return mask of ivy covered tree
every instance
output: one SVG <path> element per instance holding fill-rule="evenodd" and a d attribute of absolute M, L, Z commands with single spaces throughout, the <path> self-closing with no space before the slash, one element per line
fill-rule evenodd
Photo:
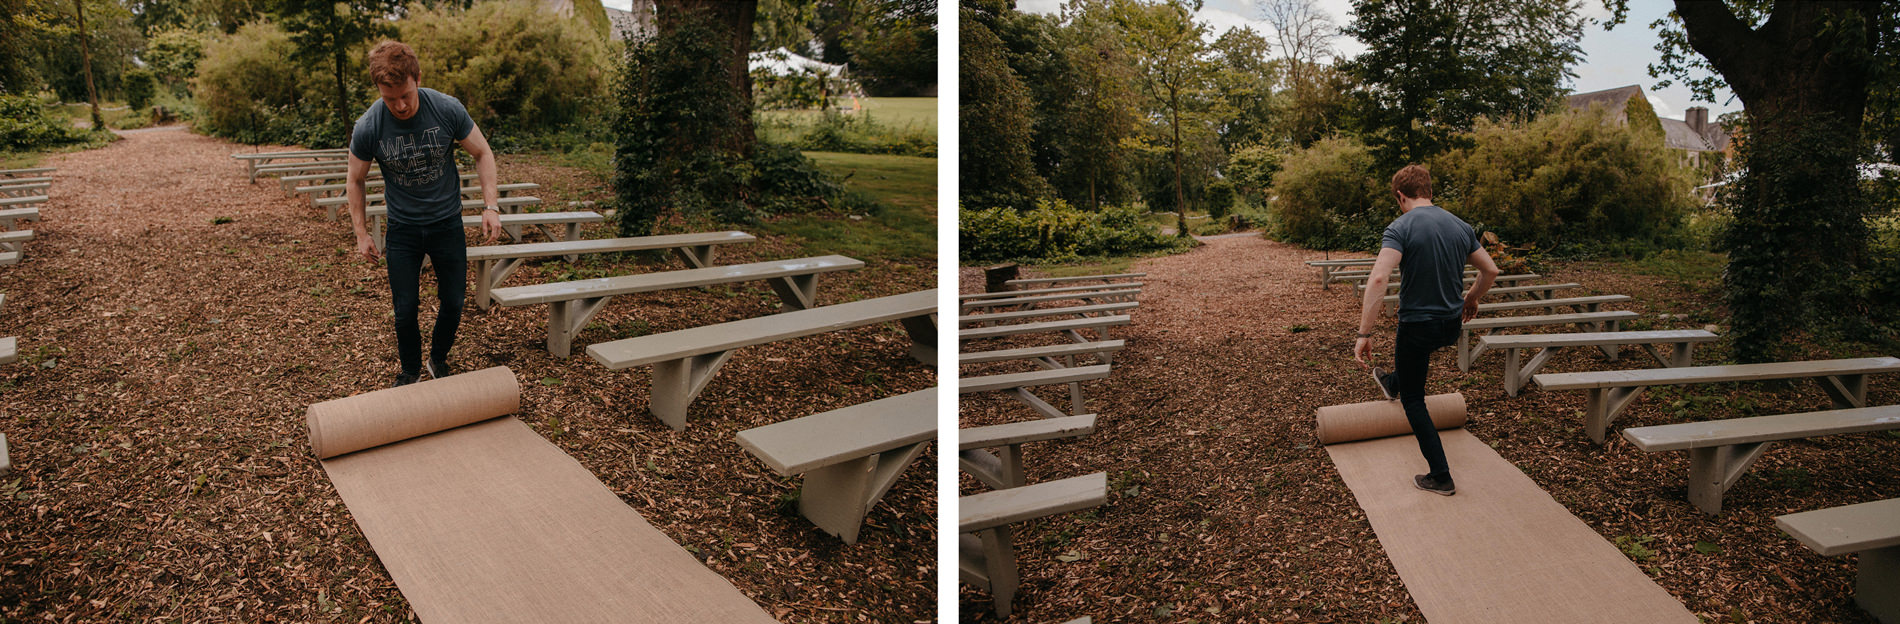
<path fill-rule="evenodd" d="M 989 24 L 1001 13 L 966 7 L 960 10 L 959 91 L 959 178 L 965 204 L 972 208 L 1011 207 L 1025 210 L 1049 193 L 1048 183 L 1037 172 L 1031 161 L 1031 113 L 1033 106 L 1027 89 L 1009 66 L 1007 51 Z"/>
<path fill-rule="evenodd" d="M 1455 133 L 1469 130 L 1478 118 L 1523 119 L 1536 115 L 1558 95 L 1561 80 L 1575 75 L 1567 68 L 1579 59 L 1582 21 L 1576 0 L 1353 0 L 1353 20 L 1343 31 L 1366 44 L 1367 51 L 1344 64 L 1343 69 L 1364 84 L 1358 94 L 1364 111 L 1365 133 L 1388 165 L 1422 162 L 1450 147 Z"/>
<path fill-rule="evenodd" d="M 1814 279 L 1818 274 L 1858 274 L 1866 259 L 1868 202 L 1860 190 L 1856 162 L 1881 150 L 1862 138 L 1863 125 L 1892 129 L 1900 39 L 1900 6 L 1890 2 L 1755 0 L 1704 2 L 1678 0 L 1671 18 L 1650 24 L 1660 31 L 1662 60 L 1650 68 L 1653 77 L 1684 81 L 1699 99 L 1713 101 L 1716 88 L 1726 85 L 1744 105 L 1748 129 L 1739 142 L 1744 174 L 1723 200 L 1734 216 L 1724 242 L 1730 260 L 1724 278 L 1734 329 L 1736 357 L 1743 361 L 1764 361 L 1776 358 L 1791 330 L 1833 327 L 1870 316 L 1868 306 L 1895 304 L 1863 300 L 1854 279 Z M 1626 0 L 1605 0 L 1617 24 L 1627 14 Z"/>

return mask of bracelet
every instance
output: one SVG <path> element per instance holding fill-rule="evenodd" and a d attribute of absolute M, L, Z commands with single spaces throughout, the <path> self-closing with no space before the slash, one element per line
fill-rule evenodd
<path fill-rule="evenodd" d="M 499 213 L 499 207 L 494 205 L 489 205 L 484 207 L 484 211 L 494 211 Z"/>
<path fill-rule="evenodd" d="M 1369 338 L 1374 335 L 1370 333 L 1360 333 L 1356 336 L 1361 339 Z"/>

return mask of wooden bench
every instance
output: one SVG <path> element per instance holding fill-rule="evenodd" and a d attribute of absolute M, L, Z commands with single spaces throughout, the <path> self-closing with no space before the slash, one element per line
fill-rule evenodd
<path fill-rule="evenodd" d="M 1326 288 L 1333 282 L 1335 273 L 1354 270 L 1362 267 L 1368 270 L 1376 263 L 1376 258 L 1322 260 L 1306 261 L 1304 265 L 1319 269 L 1322 287 Z"/>
<path fill-rule="evenodd" d="M 307 185 L 326 186 L 347 184 L 347 170 L 335 170 L 295 176 L 284 176 L 279 178 L 280 183 L 283 187 L 286 194 L 294 194 Z M 381 183 L 382 175 L 379 168 L 372 167 L 366 175 L 366 189 L 371 181 Z M 479 179 L 477 174 L 459 174 L 458 179 L 463 183 Z"/>
<path fill-rule="evenodd" d="M 866 515 L 937 435 L 937 390 L 933 388 L 741 431 L 734 440 L 781 476 L 805 475 L 799 498 L 799 512 L 822 530 L 854 545 Z"/>
<path fill-rule="evenodd" d="M 347 208 L 348 202 L 347 196 L 340 194 L 326 197 L 312 197 L 313 206 L 326 209 L 328 220 L 337 220 L 339 210 Z M 502 200 L 513 199 L 510 194 L 514 192 L 538 189 L 540 185 L 532 183 L 497 184 L 498 198 Z M 480 194 L 484 191 L 480 186 L 463 187 L 459 190 L 465 201 L 465 208 L 468 200 L 477 201 L 477 207 L 482 207 Z M 384 193 L 365 194 L 365 207 L 386 205 Z M 517 212 L 522 205 L 539 204 L 538 200 L 534 202 L 517 202 L 497 205 L 505 212 Z"/>
<path fill-rule="evenodd" d="M 606 253 L 670 248 L 689 268 L 703 268 L 713 266 L 714 250 L 717 245 L 752 242 L 757 238 L 745 232 L 726 231 L 624 238 L 566 241 L 473 247 L 467 248 L 467 259 L 475 273 L 475 300 L 480 309 L 487 310 L 494 304 L 489 294 L 528 259 L 545 257 L 564 256 L 571 262 L 580 254 Z"/>
<path fill-rule="evenodd" d="M 1040 295 L 967 301 L 960 302 L 960 309 L 965 312 L 985 308 L 1013 306 L 1072 300 L 1088 303 L 1131 301 L 1140 293 L 1141 288 L 1118 288 L 1106 290 L 1096 290 L 1084 292 Z"/>
<path fill-rule="evenodd" d="M 1063 333 L 1077 342 L 1091 342 L 1079 332 L 1088 329 L 1095 329 L 1102 339 L 1106 339 L 1106 327 L 1129 325 L 1132 319 L 1127 315 L 1111 315 L 1018 324 L 1012 324 L 963 329 L 959 330 L 959 340 L 974 340 L 1034 333 Z"/>
<path fill-rule="evenodd" d="M 1524 295 L 1532 299 L 1553 299 L 1555 291 L 1580 288 L 1581 284 L 1573 283 L 1560 283 L 1558 284 L 1536 284 L 1520 286 L 1493 288 L 1487 291 L 1487 296 L 1499 295 L 1514 301 L 1518 295 Z M 1399 295 L 1394 294 L 1382 297 L 1382 302 L 1387 305 L 1396 305 L 1399 300 Z M 1470 290 L 1465 290 L 1464 294 L 1468 295 Z"/>
<path fill-rule="evenodd" d="M 0 179 L 11 178 L 16 178 L 26 176 L 35 176 L 39 174 L 54 172 L 57 168 L 49 167 L 40 167 L 36 168 L 23 168 L 0 170 Z"/>
<path fill-rule="evenodd" d="M 1586 428 L 1592 440 L 1601 444 L 1608 425 L 1649 386 L 1814 378 L 1839 408 L 1865 407 L 1866 374 L 1900 373 L 1900 359 L 1892 357 L 1865 358 L 1615 371 L 1538 374 L 1533 378 L 1540 387 L 1549 390 L 1585 390 L 1588 397 L 1585 412 Z"/>
<path fill-rule="evenodd" d="M 1858 569 L 1854 595 L 1855 603 L 1882 623 L 1900 622 L 1900 498 L 1896 498 L 1779 516 L 1774 519 L 1777 527 L 1820 555 L 1830 557 L 1859 552 Z"/>
<path fill-rule="evenodd" d="M 688 406 L 737 348 L 898 320 L 912 340 L 910 355 L 920 362 L 934 366 L 936 358 L 936 324 L 931 316 L 937 312 L 936 290 L 927 290 L 808 309 L 596 344 L 586 347 L 589 355 L 612 371 L 649 364 L 653 365 L 650 407 L 655 416 L 675 430 L 684 429 Z"/>
<path fill-rule="evenodd" d="M 0 208 L 19 208 L 36 206 L 45 203 L 49 198 L 44 195 L 29 195 L 27 196 L 20 196 L 0 198 Z"/>
<path fill-rule="evenodd" d="M 254 182 L 259 168 L 277 160 L 310 159 L 326 160 L 347 159 L 347 148 L 334 148 L 321 150 L 303 150 L 279 152 L 240 154 L 233 154 L 232 158 L 244 161 L 250 180 Z"/>
<path fill-rule="evenodd" d="M 315 206 L 315 200 L 324 197 L 345 195 L 348 187 L 347 181 L 331 182 L 335 180 L 347 180 L 347 173 L 340 174 L 316 174 L 305 176 L 295 176 L 292 181 L 299 184 L 291 190 L 291 194 L 307 194 Z M 382 188 L 385 184 L 379 173 L 373 170 L 364 182 L 365 189 Z M 478 179 L 478 174 L 461 174 L 458 180 L 464 184 Z M 302 185 L 301 182 L 321 182 L 313 185 Z"/>
<path fill-rule="evenodd" d="M 496 304 L 506 307 L 549 304 L 547 348 L 556 357 L 568 357 L 573 340 L 589 319 L 613 296 L 754 281 L 768 281 L 789 310 L 815 309 L 817 278 L 822 273 L 860 269 L 865 264 L 861 261 L 835 255 L 609 277 L 493 289 L 489 295 Z"/>
<path fill-rule="evenodd" d="M 1010 525 L 1034 519 L 1103 506 L 1106 502 L 1107 480 L 1105 471 L 1082 476 L 959 497 L 959 575 L 962 582 L 990 591 L 997 615 L 1008 617 L 1020 582 L 1013 547 L 1013 532 Z"/>
<path fill-rule="evenodd" d="M 275 174 L 304 174 L 314 172 L 347 172 L 348 164 L 346 160 L 338 160 L 326 160 L 304 163 L 265 165 L 254 167 L 250 173 L 253 183 L 257 176 Z M 280 186 L 284 182 L 280 180 Z"/>
<path fill-rule="evenodd" d="M 1086 412 L 1086 401 L 1079 391 L 1071 391 L 1072 412 L 1064 412 L 1031 393 L 1028 388 L 1050 385 L 1070 385 L 1073 389 L 1078 382 L 1104 379 L 1110 374 L 1111 365 L 1104 364 L 1087 366 L 1051 368 L 1047 370 L 968 377 L 960 377 L 959 382 L 959 394 L 966 394 L 999 391 L 1027 405 L 1043 418 L 1061 418 Z"/>
<path fill-rule="evenodd" d="M 990 487 L 1000 490 L 1023 486 L 1026 481 L 1023 471 L 1021 445 L 1031 442 L 1077 437 L 1092 434 L 1095 426 L 1096 414 L 1080 415 L 962 429 L 958 430 L 959 464 L 962 470 Z"/>
<path fill-rule="evenodd" d="M 1525 300 L 1479 303 L 1478 310 L 1480 314 L 1494 314 L 1499 312 L 1538 309 L 1543 309 L 1549 314 L 1556 314 L 1560 308 L 1568 307 L 1578 313 L 1597 312 L 1603 304 L 1628 302 L 1632 298 L 1626 295 L 1594 295 L 1589 296 L 1548 299 L 1533 298 Z M 1397 305 L 1382 308 L 1388 314 L 1394 314 L 1399 310 Z"/>
<path fill-rule="evenodd" d="M 1122 288 L 1139 288 L 1143 286 L 1143 282 L 1118 282 L 1114 283 L 1097 284 L 1036 289 L 1008 290 L 993 292 L 969 293 L 959 295 L 960 301 L 980 300 L 1064 293 L 1097 291 Z"/>
<path fill-rule="evenodd" d="M 1597 347 L 1614 362 L 1620 345 L 1639 345 L 1662 366 L 1676 368 L 1689 366 L 1692 362 L 1693 344 L 1716 341 L 1719 336 L 1704 330 L 1656 330 L 1646 331 L 1508 335 L 1504 336 L 1481 336 L 1478 343 L 1486 349 L 1500 349 L 1506 352 L 1506 365 L 1503 383 L 1507 394 L 1514 397 L 1557 351 L 1570 347 Z M 1521 365 L 1520 352 L 1529 349 L 1539 349 L 1537 353 Z M 1657 345 L 1675 345 L 1667 359 L 1657 350 Z"/>
<path fill-rule="evenodd" d="M 11 473 L 10 454 L 6 442 L 5 434 L 0 433 L 0 476 L 4 476 Z"/>
<path fill-rule="evenodd" d="M 551 240 L 559 241 L 580 240 L 580 228 L 582 224 L 603 222 L 606 218 L 597 213 L 589 211 L 572 212 L 504 213 L 499 215 L 503 235 L 511 241 L 522 241 L 524 228 L 533 227 Z M 380 252 L 386 245 L 385 223 L 387 212 L 386 206 L 370 206 L 364 210 L 370 221 L 368 225 L 373 243 Z M 482 224 L 482 218 L 479 214 L 462 216 L 464 228 L 479 228 Z M 539 202 L 539 198 L 531 197 L 504 198 L 504 202 L 512 200 Z M 479 209 L 480 202 L 463 201 L 466 210 L 472 202 Z"/>
<path fill-rule="evenodd" d="M 1048 278 L 1031 278 L 1008 280 L 1004 285 L 1015 286 L 1039 285 L 1096 280 L 1110 281 L 1120 279 L 1131 279 L 1145 277 L 1146 272 L 1109 274 Z"/>
<path fill-rule="evenodd" d="M 1647 452 L 1686 450 L 1690 452 L 1689 502 L 1708 514 L 1720 514 L 1723 495 L 1773 442 L 1842 434 L 1900 429 L 1900 404 L 1797 414 L 1789 414 L 1628 428 L 1621 433 L 1636 447 Z"/>
<path fill-rule="evenodd" d="M 17 348 L 17 337 L 0 337 L 0 364 L 7 364 L 16 361 L 18 357 Z"/>
<path fill-rule="evenodd" d="M 0 184 L 0 197 L 25 197 L 35 195 L 45 195 L 50 188 L 50 182 L 37 182 L 39 183 L 15 184 Z"/>
<path fill-rule="evenodd" d="M 1120 302 L 1052 308 L 1035 308 L 1024 310 L 959 316 L 960 327 L 977 327 L 995 323 L 1056 316 L 1093 316 L 1133 310 L 1140 305 L 1137 301 Z"/>
<path fill-rule="evenodd" d="M 1489 349 L 1482 343 L 1473 346 L 1470 336 L 1475 332 L 1482 336 L 1488 332 L 1506 328 L 1557 325 L 1573 325 L 1585 331 L 1594 332 L 1604 331 L 1615 332 L 1620 326 L 1621 321 L 1632 320 L 1641 317 L 1638 313 L 1631 311 L 1603 311 L 1588 313 L 1506 317 L 1481 317 L 1462 324 L 1460 340 L 1457 346 L 1458 364 L 1461 371 L 1468 371 L 1478 357 Z"/>
<path fill-rule="evenodd" d="M 48 183 L 52 182 L 54 178 L 48 177 L 28 177 L 10 178 L 0 177 L 0 186 L 15 186 Z"/>
<path fill-rule="evenodd" d="M 1511 275 L 1500 275 L 1494 281 L 1494 287 L 1513 287 L 1523 285 L 1528 282 L 1543 278 L 1540 274 L 1513 274 Z M 1363 296 L 1366 286 L 1366 281 L 1357 281 L 1354 286 L 1355 296 Z M 1387 283 L 1387 293 L 1397 293 L 1401 287 L 1401 282 L 1395 281 Z M 1467 277 L 1462 280 L 1463 284 L 1468 287 L 1476 283 L 1476 277 Z"/>
<path fill-rule="evenodd" d="M 35 233 L 31 230 L 14 230 L 10 231 L 0 231 L 0 252 L 16 254 L 24 254 L 24 243 L 34 239 Z"/>
<path fill-rule="evenodd" d="M 973 352 L 965 351 L 958 354 L 960 364 L 971 364 L 1018 360 L 1050 360 L 1049 364 L 1057 364 L 1055 358 L 1067 358 L 1067 366 L 1073 368 L 1075 356 L 1094 355 L 1101 356 L 1106 364 L 1110 353 L 1120 350 L 1126 346 L 1124 340 L 1108 340 L 1032 347 Z"/>

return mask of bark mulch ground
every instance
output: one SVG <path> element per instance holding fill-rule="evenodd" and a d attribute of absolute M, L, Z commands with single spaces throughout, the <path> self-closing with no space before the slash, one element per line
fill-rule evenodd
<path fill-rule="evenodd" d="M 1416 622 L 1423 621 L 1367 522 L 1312 433 L 1316 407 L 1378 399 L 1377 388 L 1349 356 L 1360 303 L 1349 288 L 1320 289 L 1316 272 L 1300 263 L 1323 255 L 1255 237 L 1221 238 L 1185 254 L 1136 262 L 1146 284 L 1131 326 L 1109 332 L 1128 341 L 1107 380 L 1083 384 L 1098 422 L 1095 434 L 1072 441 L 1035 443 L 1024 449 L 1031 483 L 1106 471 L 1112 488 L 1105 507 L 1024 524 L 1015 539 L 1023 581 L 1010 622 L 1054 622 L 1091 614 L 1098 621 L 1243 622 Z M 1488 354 L 1462 376 L 1449 350 L 1435 356 L 1430 392 L 1463 391 L 1471 407 L 1471 429 L 1607 540 L 1615 541 L 1654 580 L 1709 622 L 1872 623 L 1851 601 L 1855 558 L 1821 558 L 1773 527 L 1773 516 L 1900 496 L 1900 443 L 1887 433 L 1835 436 L 1775 445 L 1728 494 L 1722 515 L 1706 516 L 1686 502 L 1687 454 L 1640 452 L 1617 435 L 1623 427 L 1826 409 L 1830 402 L 1815 384 L 1736 384 L 1651 390 L 1615 423 L 1608 445 L 1591 444 L 1581 430 L 1582 394 L 1530 391 L 1510 399 L 1500 387 L 1503 355 Z M 1629 294 L 1636 301 L 1612 307 L 1644 313 L 1637 329 L 1721 327 L 1722 310 L 1705 286 L 1631 274 L 1607 263 L 1574 263 L 1543 271 L 1551 282 L 1579 282 L 1589 294 Z M 1034 414 L 1009 398 L 964 396 L 959 417 L 965 426 L 1026 420 Z M 1654 367 L 1648 356 L 1627 347 L 1617 363 L 1581 349 L 1558 356 L 1545 369 L 1552 372 Z M 996 621 L 987 594 L 965 587 L 959 599 L 964 621 Z M 1870 379 L 1869 404 L 1900 404 L 1900 381 L 1883 377 Z M 1866 356 L 1870 351 L 1808 348 L 1803 358 Z M 1697 352 L 1697 364 L 1721 362 L 1729 349 L 1720 343 Z M 964 268 L 961 291 L 982 291 L 981 269 Z M 1057 405 L 1066 405 L 1066 388 L 1045 388 L 1038 394 Z M 1387 320 L 1377 352 L 1389 362 L 1392 324 Z M 1024 368 L 964 367 L 965 376 Z M 967 495 L 983 488 L 966 475 L 958 487 Z M 1033 344 L 1027 339 L 981 349 Z"/>
<path fill-rule="evenodd" d="M 0 621 L 397 622 L 414 618 L 309 450 L 302 410 L 310 403 L 386 387 L 397 373 L 385 269 L 354 257 L 350 226 L 280 192 L 274 179 L 249 184 L 232 152 L 263 151 L 179 131 L 135 134 L 102 149 L 51 157 L 55 181 L 23 263 L 0 269 L 0 335 L 18 336 L 23 360 L 0 369 L 0 432 L 7 434 L 15 473 L 0 479 Z M 545 308 L 520 308 L 481 313 L 469 305 L 451 365 L 460 370 L 509 365 L 523 381 L 522 420 L 579 460 L 650 522 L 783 621 L 927 621 L 935 606 L 935 452 L 929 453 L 872 512 L 858 544 L 846 546 L 796 514 L 797 479 L 779 478 L 731 441 L 739 430 L 933 386 L 934 371 L 907 358 L 908 338 L 895 326 L 868 327 L 738 351 L 693 406 L 689 429 L 674 433 L 645 412 L 649 369 L 609 372 L 584 355 L 558 360 L 544 350 Z M 615 299 L 580 337 L 581 345 L 774 313 L 777 299 L 763 283 Z M 828 303 L 930 288 L 935 260 L 875 261 L 860 272 L 821 279 L 820 298 Z M 509 284 L 681 268 L 675 259 L 594 258 L 529 266 Z M 569 184 L 541 195 L 555 206 L 601 195 L 582 175 L 554 167 L 508 164 L 503 181 L 537 181 L 537 173 Z M 795 257 L 799 242 L 762 236 L 760 242 L 722 250 L 721 263 Z M 425 287 L 423 322 L 433 323 L 433 286 Z M 605 227 L 592 227 L 588 238 L 610 236 Z"/>

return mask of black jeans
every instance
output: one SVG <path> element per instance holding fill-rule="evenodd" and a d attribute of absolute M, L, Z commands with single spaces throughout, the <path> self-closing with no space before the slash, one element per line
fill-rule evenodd
<path fill-rule="evenodd" d="M 1462 323 L 1461 317 L 1454 316 L 1447 319 L 1399 323 L 1395 339 L 1396 345 L 1395 352 L 1397 383 L 1400 400 L 1420 448 L 1428 464 L 1431 478 L 1442 481 L 1451 477 L 1439 436 L 1425 404 L 1425 386 L 1431 354 L 1438 349 L 1456 344 L 1460 334 Z"/>
<path fill-rule="evenodd" d="M 394 309 L 394 321 L 402 370 L 406 374 L 419 374 L 421 367 L 418 316 L 421 265 L 425 256 L 429 258 L 437 279 L 439 307 L 432 335 L 431 360 L 445 361 L 453 344 L 463 312 L 467 269 L 465 231 L 458 216 L 430 226 L 403 225 L 390 220 L 386 235 L 385 253 Z"/>

